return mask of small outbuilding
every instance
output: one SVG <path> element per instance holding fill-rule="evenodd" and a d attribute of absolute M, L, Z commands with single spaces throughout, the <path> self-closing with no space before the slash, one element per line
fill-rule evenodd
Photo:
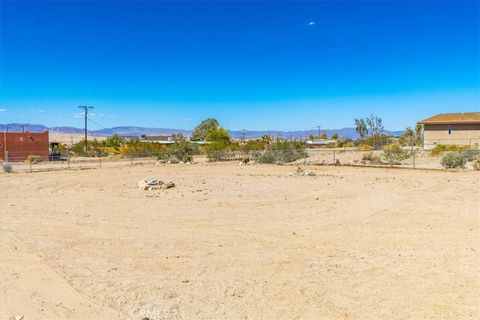
<path fill-rule="evenodd" d="M 23 132 L 1 132 L 0 143 L 0 160 L 15 162 L 21 162 L 26 160 L 29 155 L 35 155 L 40 157 L 44 161 L 49 161 L 49 132 L 46 131 L 41 133 Z"/>
<path fill-rule="evenodd" d="M 440 144 L 443 145 L 458 145 L 476 147 L 480 146 L 480 112 L 469 112 L 467 113 L 442 113 L 423 120 L 418 123 L 424 126 L 423 139 L 423 145 L 424 149 L 431 149 Z"/>

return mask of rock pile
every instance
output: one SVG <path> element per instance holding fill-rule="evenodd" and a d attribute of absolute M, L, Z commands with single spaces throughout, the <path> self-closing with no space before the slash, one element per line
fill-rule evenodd
<path fill-rule="evenodd" d="M 137 184 L 140 190 L 150 190 L 167 189 L 175 187 L 175 183 L 172 181 L 166 181 L 166 182 L 156 179 L 143 179 L 139 181 L 138 182 Z"/>
<path fill-rule="evenodd" d="M 179 161 L 175 159 L 167 160 L 161 160 L 163 159 L 159 160 L 155 163 L 155 166 L 159 166 L 163 164 L 188 164 L 186 165 L 194 164 L 194 162 L 186 161 L 188 162 L 180 161 Z"/>

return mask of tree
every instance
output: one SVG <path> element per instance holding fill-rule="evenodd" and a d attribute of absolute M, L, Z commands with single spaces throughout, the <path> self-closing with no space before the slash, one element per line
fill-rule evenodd
<path fill-rule="evenodd" d="M 337 133 L 333 133 L 335 134 L 332 134 L 331 138 L 335 140 L 338 140 L 339 139 L 339 135 Z"/>
<path fill-rule="evenodd" d="M 206 141 L 214 143 L 220 143 L 224 145 L 230 144 L 231 140 L 229 133 L 223 128 L 218 126 L 209 129 L 206 135 L 205 140 Z"/>
<path fill-rule="evenodd" d="M 368 117 L 364 119 L 355 119 L 355 128 L 361 139 L 363 143 L 370 145 L 377 149 L 386 144 L 387 144 L 389 139 L 388 136 L 383 133 L 384 129 L 381 118 L 372 114 Z"/>
<path fill-rule="evenodd" d="M 208 132 L 211 128 L 214 128 L 219 126 L 219 124 L 217 120 L 213 118 L 204 119 L 201 123 L 196 126 L 192 132 L 190 139 L 192 141 L 204 141 Z"/>
<path fill-rule="evenodd" d="M 328 137 L 326 133 L 324 132 L 322 132 L 319 138 L 322 139 L 328 139 Z"/>
<path fill-rule="evenodd" d="M 368 131 L 372 137 L 378 136 L 378 135 L 382 134 L 384 129 L 381 118 L 372 114 L 373 115 L 371 115 L 365 119 L 365 121 L 368 127 Z"/>
<path fill-rule="evenodd" d="M 272 141 L 272 137 L 270 135 L 266 134 L 261 137 L 261 141 L 264 146 L 270 144 Z"/>
<path fill-rule="evenodd" d="M 400 145 L 404 146 L 407 145 L 411 145 L 414 134 L 413 130 L 409 127 L 407 127 L 404 132 L 399 138 L 399 141 Z"/>
<path fill-rule="evenodd" d="M 125 139 L 121 137 L 116 134 L 113 135 L 109 137 L 104 140 L 104 145 L 107 147 L 118 147 L 122 146 L 125 142 Z"/>
<path fill-rule="evenodd" d="M 366 123 L 364 119 L 355 119 L 355 129 L 361 138 L 365 137 L 368 133 L 368 131 Z"/>
<path fill-rule="evenodd" d="M 416 124 L 415 129 L 415 136 L 416 144 L 419 145 L 420 145 L 422 141 L 422 137 L 423 125 L 421 124 Z"/>
<path fill-rule="evenodd" d="M 222 127 L 217 126 L 209 129 L 209 131 L 207 132 L 205 140 L 210 143 L 205 146 L 208 161 L 217 161 L 230 159 L 235 154 L 232 151 L 231 139 L 229 133 Z"/>

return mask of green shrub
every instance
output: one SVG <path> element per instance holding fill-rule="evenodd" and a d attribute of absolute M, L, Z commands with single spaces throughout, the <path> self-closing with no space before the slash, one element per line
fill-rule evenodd
<path fill-rule="evenodd" d="M 480 156 L 480 149 L 470 149 L 462 151 L 462 155 L 466 158 L 466 161 L 473 161 L 479 158 Z"/>
<path fill-rule="evenodd" d="M 400 164 L 401 161 L 406 159 L 409 157 L 409 153 L 407 151 L 403 150 L 401 146 L 399 144 L 393 143 L 394 144 L 389 144 L 384 146 L 384 156 L 385 160 L 391 164 Z"/>
<path fill-rule="evenodd" d="M 7 162 L 1 164 L 2 167 L 4 172 L 9 173 L 13 172 L 13 168 L 11 164 Z"/>
<path fill-rule="evenodd" d="M 219 161 L 232 160 L 236 158 L 236 154 L 235 150 L 232 150 L 232 147 L 221 142 L 213 142 L 205 146 L 205 149 L 208 161 Z"/>
<path fill-rule="evenodd" d="M 466 160 L 464 156 L 459 152 L 450 152 L 443 156 L 443 157 L 441 161 L 442 166 L 446 168 L 456 168 L 458 167 L 463 168 L 466 162 Z"/>
<path fill-rule="evenodd" d="M 42 160 L 40 156 L 36 155 L 30 155 L 26 158 L 25 163 L 28 164 L 36 164 L 42 162 Z"/>
<path fill-rule="evenodd" d="M 357 148 L 360 151 L 368 151 L 373 150 L 373 147 L 371 145 L 365 144 L 359 144 Z"/>
<path fill-rule="evenodd" d="M 154 154 L 158 160 L 165 160 L 178 162 L 180 161 L 185 162 L 189 162 L 193 161 L 193 155 L 194 155 L 199 153 L 199 146 L 188 141 L 182 136 L 180 136 L 175 143 L 169 145 L 164 148 L 164 150 L 154 152 Z"/>
<path fill-rule="evenodd" d="M 291 162 L 308 157 L 308 154 L 305 149 L 305 145 L 301 142 L 297 141 L 277 141 L 268 145 L 265 151 L 256 153 L 255 156 L 255 160 L 260 163 L 286 163 Z"/>
<path fill-rule="evenodd" d="M 433 149 L 432 148 L 430 152 L 432 156 L 437 156 L 445 152 L 450 151 L 460 151 L 465 150 L 470 148 L 468 146 L 450 145 L 446 145 L 438 144 Z"/>

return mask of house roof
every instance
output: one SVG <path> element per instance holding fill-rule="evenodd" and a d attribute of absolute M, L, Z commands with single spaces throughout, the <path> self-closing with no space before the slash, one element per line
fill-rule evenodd
<path fill-rule="evenodd" d="M 429 118 L 423 120 L 418 123 L 421 124 L 480 124 L 480 112 L 469 112 L 467 113 L 444 113 L 435 115 Z"/>

